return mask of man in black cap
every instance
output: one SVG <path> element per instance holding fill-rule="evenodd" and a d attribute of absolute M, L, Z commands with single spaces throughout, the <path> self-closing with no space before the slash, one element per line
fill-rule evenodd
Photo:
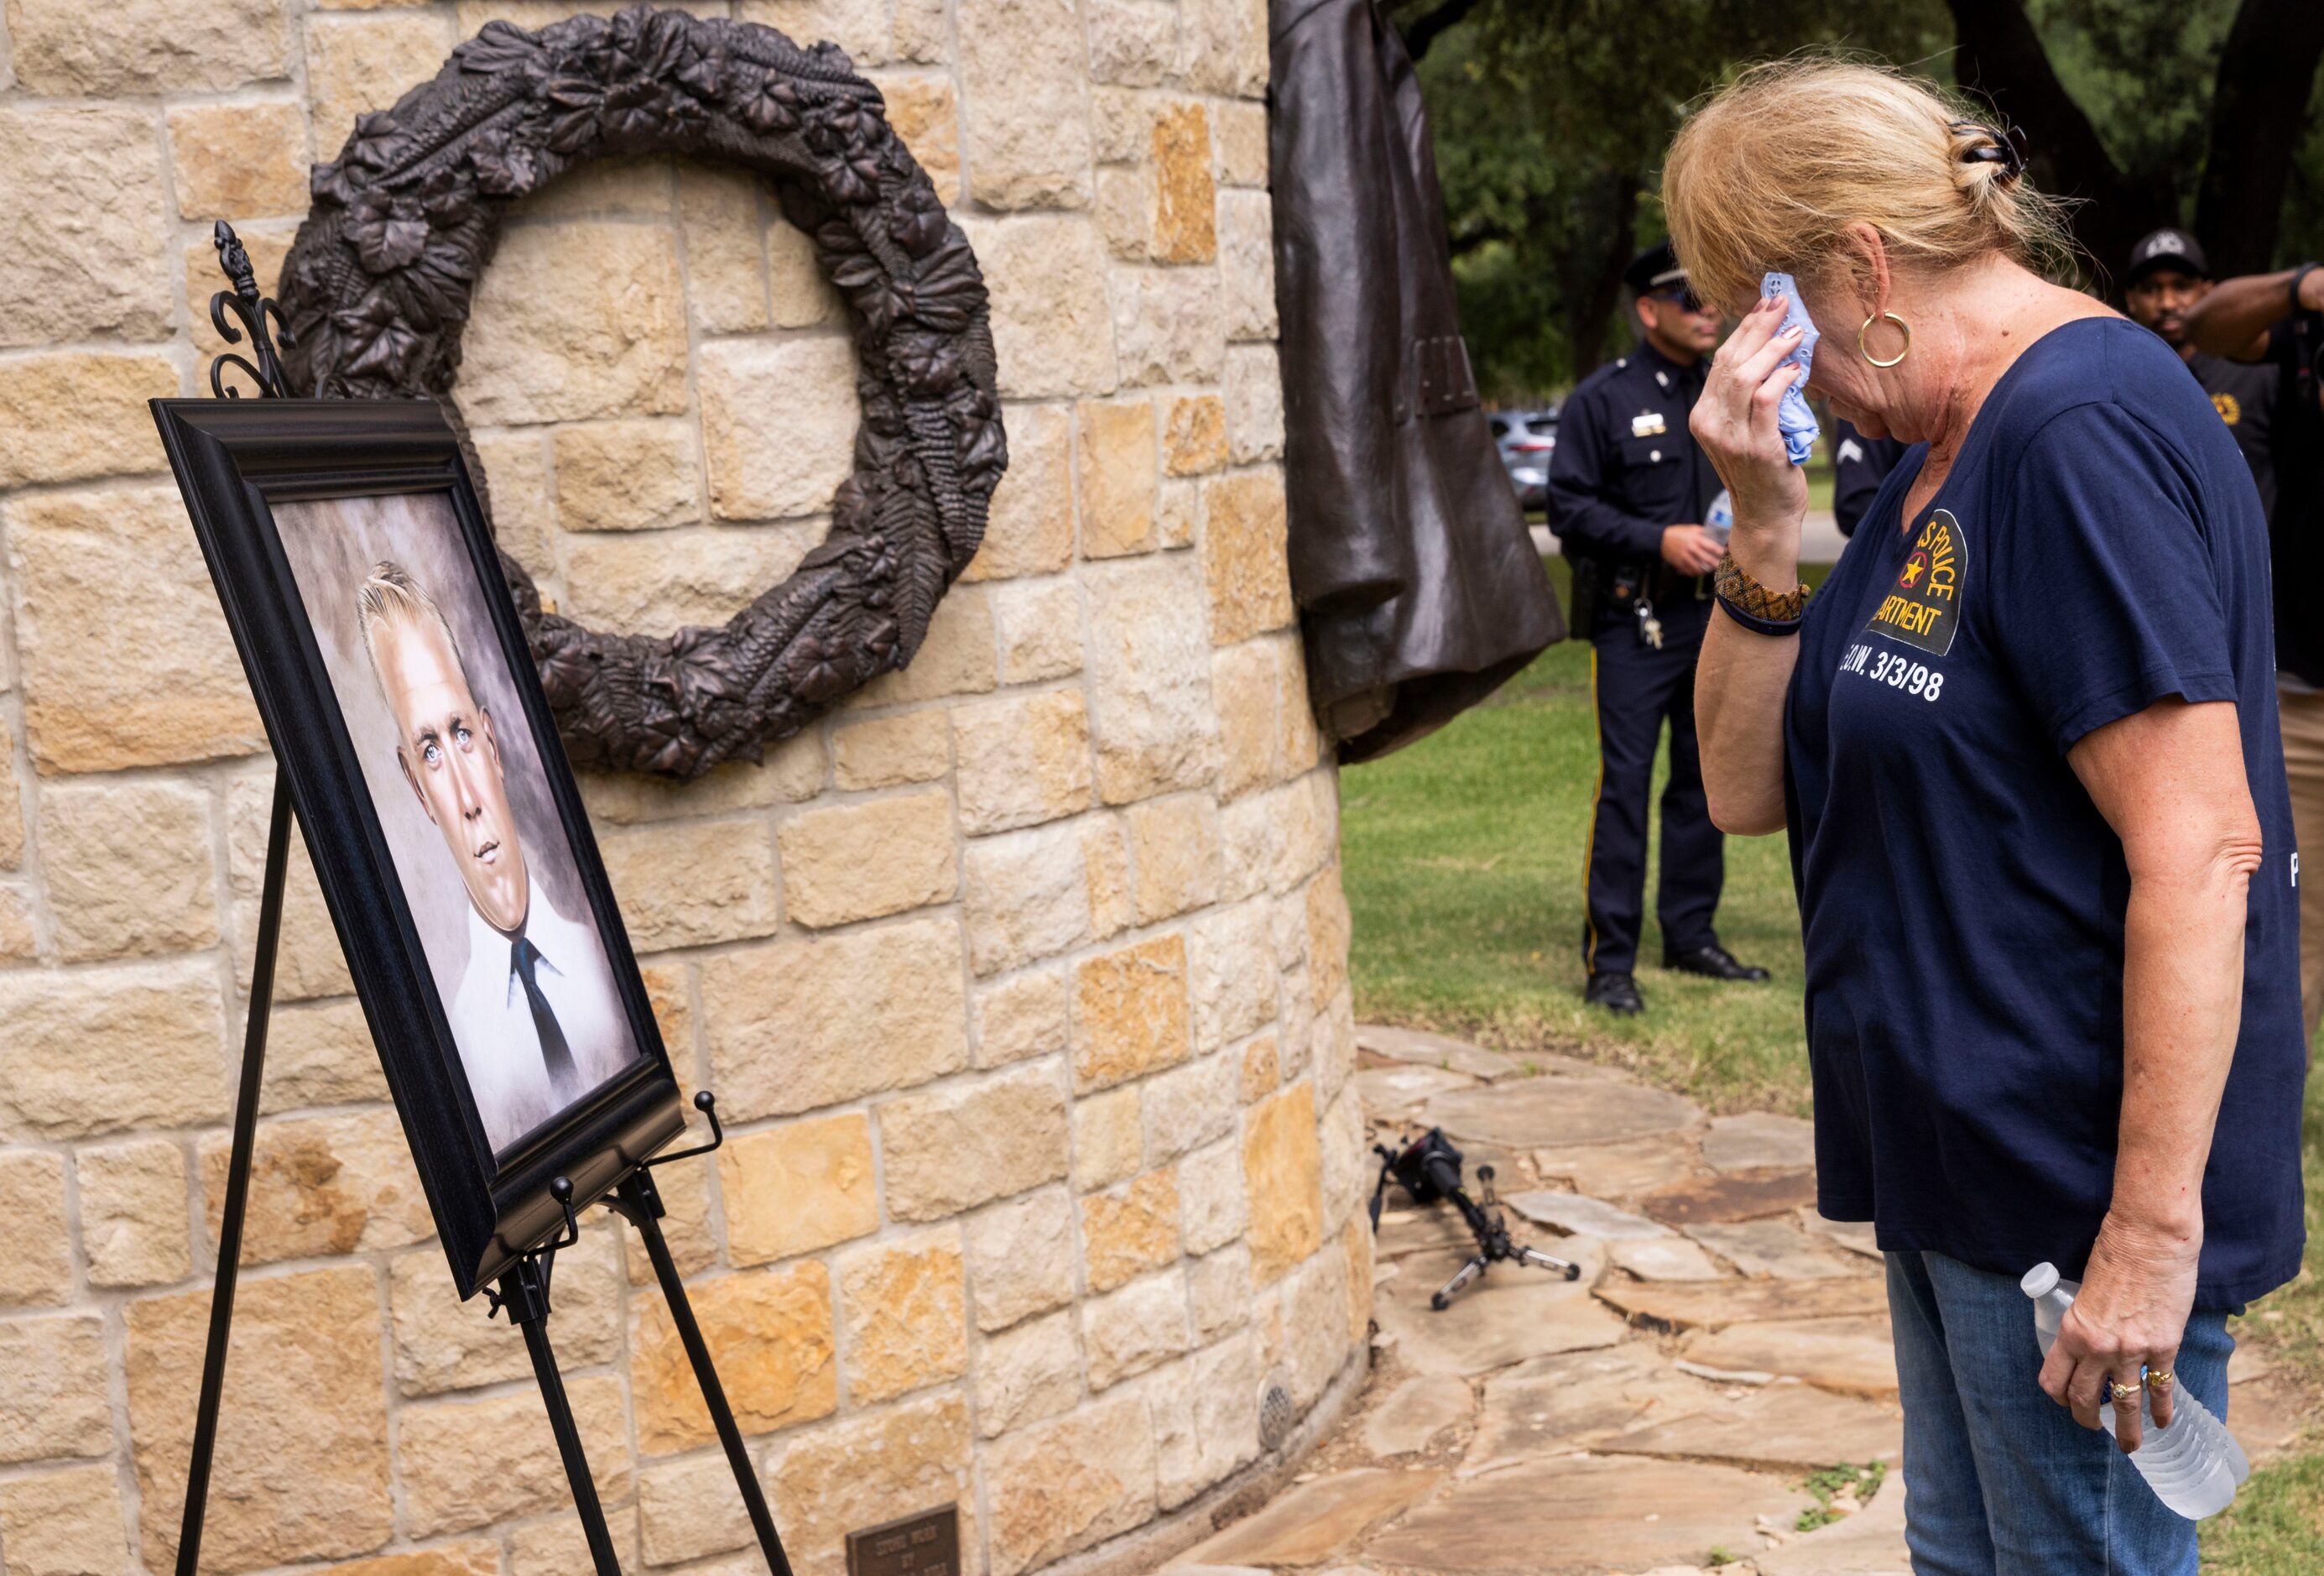
<path fill-rule="evenodd" d="M 1718 311 L 1695 298 L 1666 241 L 1640 255 L 1625 272 L 1643 342 L 1636 352 L 1584 377 L 1564 406 L 1547 483 L 1547 518 L 1574 570 L 1573 630 L 1592 640 L 1592 683 L 1601 759 L 1586 863 L 1585 999 L 1621 1015 L 1645 1007 L 1633 974 L 1642 927 L 1652 768 L 1665 720 L 1671 734 L 1670 777 L 1663 797 L 1658 907 L 1665 967 L 1723 980 L 1766 980 L 1766 970 L 1742 965 L 1720 945 L 1712 922 L 1723 879 L 1723 837 L 1710 820 L 1692 712 L 1694 670 L 1711 603 L 1708 579 L 1724 547 L 1702 524 L 1720 483 L 1692 438 L 1688 422 L 1722 328 Z"/>
<path fill-rule="evenodd" d="M 2278 376 L 2274 367 L 2231 360 L 2201 352 L 2188 334 L 2188 314 L 2213 288 L 2204 252 L 2195 237 L 2176 228 L 2163 228 L 2144 236 L 2133 248 L 2125 282 L 2127 314 L 2177 349 L 2229 429 L 2251 470 L 2264 509 L 2272 520 L 2276 500 L 2275 461 L 2270 440 Z"/>

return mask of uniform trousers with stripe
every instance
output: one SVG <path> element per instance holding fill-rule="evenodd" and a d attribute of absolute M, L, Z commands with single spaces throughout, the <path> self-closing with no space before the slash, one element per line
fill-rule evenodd
<path fill-rule="evenodd" d="M 1670 774 L 1660 801 L 1662 825 L 1656 915 L 1667 950 L 1686 952 L 1717 941 L 1713 920 L 1723 882 L 1723 837 L 1709 818 L 1694 718 L 1694 672 L 1708 617 L 1708 602 L 1692 602 L 1663 611 L 1664 642 L 1658 650 L 1641 639 L 1635 615 L 1601 622 L 1593 637 L 1592 689 L 1601 763 L 1585 862 L 1586 914 L 1583 945 L 1585 965 L 1591 973 L 1634 971 L 1643 923 L 1652 774 L 1665 723 L 1670 736 Z"/>

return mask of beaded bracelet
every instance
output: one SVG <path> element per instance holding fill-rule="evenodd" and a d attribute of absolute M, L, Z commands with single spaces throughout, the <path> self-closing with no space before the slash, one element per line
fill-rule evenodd
<path fill-rule="evenodd" d="M 1722 609 L 1743 627 L 1768 637 L 1799 634 L 1811 592 L 1804 584 L 1781 594 L 1768 590 L 1742 569 L 1729 549 L 1714 572 L 1713 589 Z"/>

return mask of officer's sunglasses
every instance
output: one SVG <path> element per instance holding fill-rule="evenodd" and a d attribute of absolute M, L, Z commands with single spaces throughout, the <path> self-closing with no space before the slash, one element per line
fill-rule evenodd
<path fill-rule="evenodd" d="M 1705 310 L 1704 304 L 1689 285 L 1650 292 L 1655 299 L 1674 302 L 1684 312 L 1696 313 Z"/>

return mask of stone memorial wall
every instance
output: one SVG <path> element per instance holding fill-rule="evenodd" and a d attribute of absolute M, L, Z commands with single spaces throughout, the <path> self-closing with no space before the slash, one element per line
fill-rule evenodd
<path fill-rule="evenodd" d="M 991 285 L 1011 459 L 982 555 L 942 605 L 925 649 L 805 737 L 691 785 L 597 776 L 586 796 L 678 1067 L 732 1118 L 724 1153 L 663 1172 L 673 1239 L 799 1571 L 837 1576 L 846 1531 L 956 1500 L 970 1572 L 1150 1569 L 1253 1476 L 1271 1476 L 1351 1386 L 1364 1349 L 1370 1280 L 1333 774 L 1309 715 L 1286 578 L 1259 0 L 735 0 L 731 14 L 847 48 L 971 236 Z M 206 391 L 213 218 L 237 224 L 268 286 L 306 205 L 305 169 L 495 16 L 538 27 L 572 12 L 541 0 L 334 8 L 290 0 L 7 0 L 0 150 L 0 1558 L 4 1576 L 166 1570 L 173 1560 L 272 782 L 263 739 L 143 401 Z M 567 612 L 632 630 L 721 621 L 816 542 L 856 424 L 849 338 L 801 236 L 736 172 L 670 162 L 594 165 L 517 209 L 480 292 L 460 386 L 505 542 Z M 294 875 L 205 1569 L 571 1576 L 588 1568 L 518 1334 L 456 1303 L 327 916 L 303 857 Z M 558 1265 L 552 1330 L 628 1569 L 758 1570 L 746 1523 L 641 1254 L 600 1214 Z"/>

